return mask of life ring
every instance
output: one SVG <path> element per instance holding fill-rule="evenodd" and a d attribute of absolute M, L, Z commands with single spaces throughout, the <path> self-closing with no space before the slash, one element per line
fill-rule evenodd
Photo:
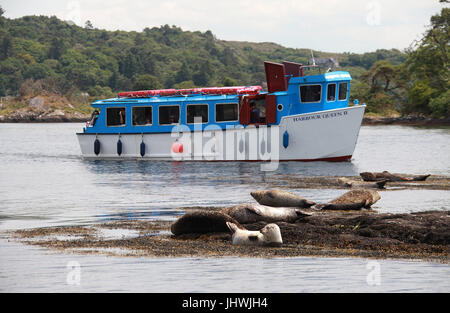
<path fill-rule="evenodd" d="M 174 142 L 172 146 L 172 151 L 175 153 L 182 153 L 183 151 L 183 144 L 178 142 Z"/>

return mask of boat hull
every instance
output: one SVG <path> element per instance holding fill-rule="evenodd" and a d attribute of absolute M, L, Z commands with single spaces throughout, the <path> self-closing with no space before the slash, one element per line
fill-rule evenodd
<path fill-rule="evenodd" d="M 288 116 L 284 117 L 278 125 L 268 127 L 264 125 L 258 127 L 252 126 L 228 129 L 224 130 L 212 127 L 196 131 L 190 131 L 181 126 L 175 127 L 171 133 L 96 134 L 90 133 L 78 133 L 77 135 L 83 157 L 87 159 L 115 159 L 198 161 L 344 161 L 349 160 L 354 152 L 364 112 L 366 106 L 354 106 L 352 107 Z M 100 149 L 97 155 L 94 150 L 94 143 L 96 139 L 100 142 Z M 119 138 L 121 142 L 121 150 L 116 146 Z"/>

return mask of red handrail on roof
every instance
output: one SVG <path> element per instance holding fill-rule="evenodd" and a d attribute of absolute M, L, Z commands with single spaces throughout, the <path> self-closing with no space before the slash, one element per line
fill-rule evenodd
<path fill-rule="evenodd" d="M 254 95 L 259 94 L 262 90 L 262 86 L 235 86 L 233 87 L 209 87 L 203 88 L 181 89 L 171 89 L 149 90 L 122 92 L 118 93 L 118 98 L 136 98 L 156 96 L 171 96 L 180 95 L 201 94 L 205 94 L 232 95 L 236 94 L 239 95 L 243 94 Z"/>

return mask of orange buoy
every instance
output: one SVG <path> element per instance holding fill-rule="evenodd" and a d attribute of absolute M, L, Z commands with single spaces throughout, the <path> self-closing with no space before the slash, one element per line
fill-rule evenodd
<path fill-rule="evenodd" d="M 182 143 L 174 142 L 172 146 L 172 151 L 175 153 L 182 153 L 183 151 L 183 145 Z"/>

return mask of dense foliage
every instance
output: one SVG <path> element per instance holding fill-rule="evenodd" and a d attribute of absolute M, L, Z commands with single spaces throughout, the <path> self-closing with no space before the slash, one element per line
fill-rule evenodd
<path fill-rule="evenodd" d="M 387 113 L 394 110 L 406 114 L 410 113 L 429 115 L 438 118 L 443 117 L 447 119 L 450 115 L 450 66 L 449 61 L 450 53 L 449 49 L 450 33 L 450 8 L 443 8 L 440 13 L 431 17 L 431 22 L 422 39 L 412 44 L 407 53 L 407 60 L 403 63 L 395 63 L 384 60 L 378 61 L 366 72 L 361 77 L 361 82 L 355 84 L 352 97 L 361 99 L 367 102 L 369 111 L 377 113 Z"/>
<path fill-rule="evenodd" d="M 285 60 L 307 64 L 312 51 L 306 49 L 291 49 L 272 43 L 235 42 L 218 40 L 210 31 L 202 32 L 183 31 L 180 27 L 165 25 L 160 27 L 146 28 L 141 32 L 109 31 L 94 28 L 89 20 L 83 28 L 55 17 L 30 16 L 14 19 L 5 18 L 0 7 L 0 96 L 11 95 L 19 97 L 31 92 L 46 92 L 63 95 L 86 94 L 95 97 L 111 96 L 118 91 L 142 89 L 173 88 L 188 88 L 198 86 L 261 85 L 265 80 L 263 61 L 267 60 L 278 62 Z M 387 109 L 443 115 L 448 113 L 448 12 L 445 8 L 441 16 L 432 18 L 432 26 L 421 42 L 407 54 L 394 49 L 377 51 L 363 54 L 314 52 L 315 57 L 336 57 L 343 69 L 350 71 L 355 80 L 352 89 L 353 95 L 369 103 L 369 111 L 380 112 Z M 440 49 L 435 48 L 436 43 Z"/>

